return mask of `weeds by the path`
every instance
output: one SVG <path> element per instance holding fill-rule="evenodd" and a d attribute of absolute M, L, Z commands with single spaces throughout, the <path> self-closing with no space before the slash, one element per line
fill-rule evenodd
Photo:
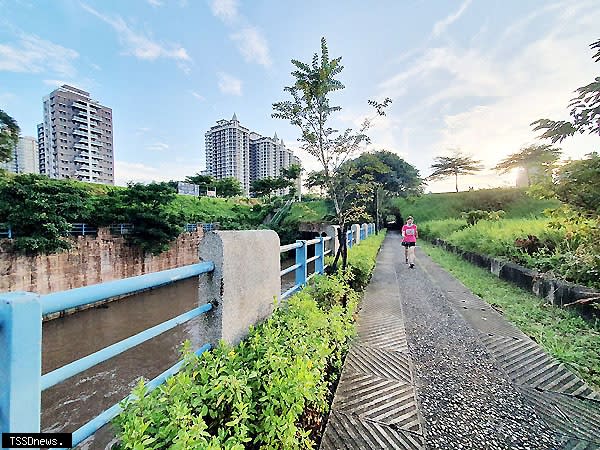
<path fill-rule="evenodd" d="M 596 389 L 600 389 L 600 320 L 586 320 L 576 311 L 560 308 L 545 304 L 538 298 L 507 282 L 501 280 L 484 269 L 474 266 L 458 256 L 424 242 L 421 247 L 433 260 L 451 273 L 474 293 L 503 313 L 505 317 L 538 343 L 551 355 L 570 367 Z"/>

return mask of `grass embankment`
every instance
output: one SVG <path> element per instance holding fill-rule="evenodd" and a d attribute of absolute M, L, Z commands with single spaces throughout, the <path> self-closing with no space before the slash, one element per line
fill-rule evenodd
<path fill-rule="evenodd" d="M 501 280 L 487 271 L 472 265 L 458 256 L 424 242 L 422 248 L 433 260 L 451 273 L 474 293 L 503 313 L 505 317 L 542 346 L 548 353 L 567 365 L 593 386 L 600 390 L 600 323 L 599 319 L 585 320 L 576 311 L 549 306 L 536 297 L 507 282 Z"/>
<path fill-rule="evenodd" d="M 454 193 L 429 194 L 418 197 L 396 199 L 395 204 L 400 210 L 403 216 L 413 215 L 418 223 L 422 223 L 433 220 L 454 219 L 459 218 L 461 213 L 476 210 L 496 211 L 501 210 L 505 211 L 507 218 L 517 218 L 542 217 L 545 209 L 558 207 L 561 203 L 556 200 L 538 200 L 527 195 L 525 189 L 507 188 L 500 189 L 487 189 Z"/>
<path fill-rule="evenodd" d="M 594 288 L 600 288 L 600 261 L 597 220 L 584 219 L 566 211 L 557 200 L 540 200 L 529 197 L 523 189 L 491 189 L 453 194 L 431 194 L 415 199 L 398 199 L 398 204 L 403 215 L 413 215 L 418 222 L 420 237 L 431 240 L 439 237 L 462 250 L 484 254 L 515 262 L 553 277 Z M 483 218 L 474 224 L 469 224 L 466 218 L 461 217 L 464 212 L 484 217 L 488 211 L 504 211 L 504 216 Z M 544 212 L 549 208 L 560 208 L 551 216 Z"/>
<path fill-rule="evenodd" d="M 376 255 L 384 234 L 364 241 L 349 251 L 350 265 L 359 260 L 360 266 L 354 267 L 350 276 L 339 273 L 329 276 L 316 276 L 312 284 L 278 307 L 271 317 L 251 330 L 247 339 L 235 347 L 222 343 L 217 348 L 198 357 L 188 352 L 184 369 L 151 393 L 146 392 L 142 383 L 132 393 L 139 399 L 129 403 L 115 420 L 122 449 L 144 449 L 157 448 L 185 449 L 192 448 L 207 449 L 282 448 L 289 449 L 314 448 L 319 439 L 351 337 L 355 334 L 354 317 L 360 293 L 351 287 L 352 280 L 368 278 L 374 266 Z"/>

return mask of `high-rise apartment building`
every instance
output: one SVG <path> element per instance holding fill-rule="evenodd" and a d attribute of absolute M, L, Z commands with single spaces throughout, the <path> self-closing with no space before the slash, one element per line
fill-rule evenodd
<path fill-rule="evenodd" d="M 1 164 L 0 167 L 1 167 L 11 172 L 20 174 L 31 173 L 39 173 L 39 162 L 38 147 L 36 139 L 32 137 L 20 137 L 18 142 L 13 151 L 12 160 Z"/>
<path fill-rule="evenodd" d="M 64 84 L 43 99 L 43 123 L 38 124 L 39 172 L 52 178 L 65 179 L 69 178 L 93 183 L 114 184 L 114 164 L 112 110 L 91 99 L 90 93 Z"/>
<path fill-rule="evenodd" d="M 219 120 L 215 126 L 205 133 L 206 163 L 206 168 L 207 172 L 217 179 L 229 177 L 235 177 L 241 182 L 244 192 L 248 195 L 250 186 L 250 150 L 249 139 L 250 131 L 248 128 L 241 126 L 235 114 L 230 121 L 224 120 Z"/>
<path fill-rule="evenodd" d="M 206 150 L 206 172 L 216 178 L 235 177 L 241 182 L 246 195 L 250 194 L 250 185 L 254 180 L 267 177 L 276 177 L 280 176 L 282 168 L 286 168 L 293 164 L 300 164 L 300 160 L 289 150 L 285 146 L 283 140 L 278 139 L 277 134 L 272 138 L 261 136 L 245 127 L 241 126 L 235 114 L 230 121 L 220 120 L 205 134 Z"/>

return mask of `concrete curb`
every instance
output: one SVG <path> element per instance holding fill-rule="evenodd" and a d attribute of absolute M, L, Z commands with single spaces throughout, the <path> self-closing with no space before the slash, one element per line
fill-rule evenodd
<path fill-rule="evenodd" d="M 548 277 L 536 271 L 521 266 L 517 264 L 489 256 L 463 250 L 437 237 L 429 242 L 446 250 L 461 256 L 466 260 L 473 264 L 486 269 L 499 278 L 511 282 L 543 299 L 550 304 L 562 307 L 578 300 L 594 297 L 600 297 L 600 292 L 587 287 Z M 581 309 L 591 312 L 593 308 L 590 304 L 578 305 Z"/>

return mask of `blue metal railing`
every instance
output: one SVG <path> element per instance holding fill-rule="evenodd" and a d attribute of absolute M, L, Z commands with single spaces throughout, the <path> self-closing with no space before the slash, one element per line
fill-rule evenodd
<path fill-rule="evenodd" d="M 207 303 L 178 316 L 45 374 L 41 376 L 41 340 L 43 316 L 90 304 L 110 298 L 160 286 L 184 279 L 214 271 L 214 264 L 210 261 L 187 266 L 41 296 L 33 293 L 17 292 L 3 294 L 0 298 L 0 383 L 0 430 L 4 432 L 40 432 L 41 392 L 88 369 L 198 316 L 212 309 L 212 304 Z M 118 402 L 88 422 L 73 433 L 73 447 L 90 436 L 122 411 Z M 183 363 L 179 362 L 148 383 L 148 389 L 152 390 L 178 371 Z M 195 353 L 199 354 L 211 348 L 210 344 L 205 344 Z"/>
<path fill-rule="evenodd" d="M 301 289 L 311 278 L 318 274 L 323 274 L 326 267 L 325 262 L 325 257 L 332 252 L 331 248 L 325 250 L 325 242 L 332 241 L 331 235 L 326 237 L 320 237 L 310 240 L 299 240 L 294 243 L 280 246 L 280 253 L 285 253 L 295 249 L 295 264 L 281 270 L 279 275 L 282 277 L 288 273 L 295 272 L 295 284 L 290 288 L 281 294 L 281 298 L 284 299 Z M 353 243 L 356 238 L 351 228 L 346 234 L 348 248 L 352 248 Z M 363 234 L 365 239 L 374 233 L 374 228 L 369 223 L 367 228 Z M 315 256 L 308 258 L 308 253 L 307 248 L 312 245 L 315 245 Z M 308 275 L 308 264 L 315 260 L 315 269 L 312 274 Z"/>
<path fill-rule="evenodd" d="M 96 235 L 98 231 L 98 229 L 88 224 L 82 223 L 73 223 L 70 232 L 69 230 L 69 234 L 74 235 L 79 235 L 83 236 L 90 235 Z"/>

